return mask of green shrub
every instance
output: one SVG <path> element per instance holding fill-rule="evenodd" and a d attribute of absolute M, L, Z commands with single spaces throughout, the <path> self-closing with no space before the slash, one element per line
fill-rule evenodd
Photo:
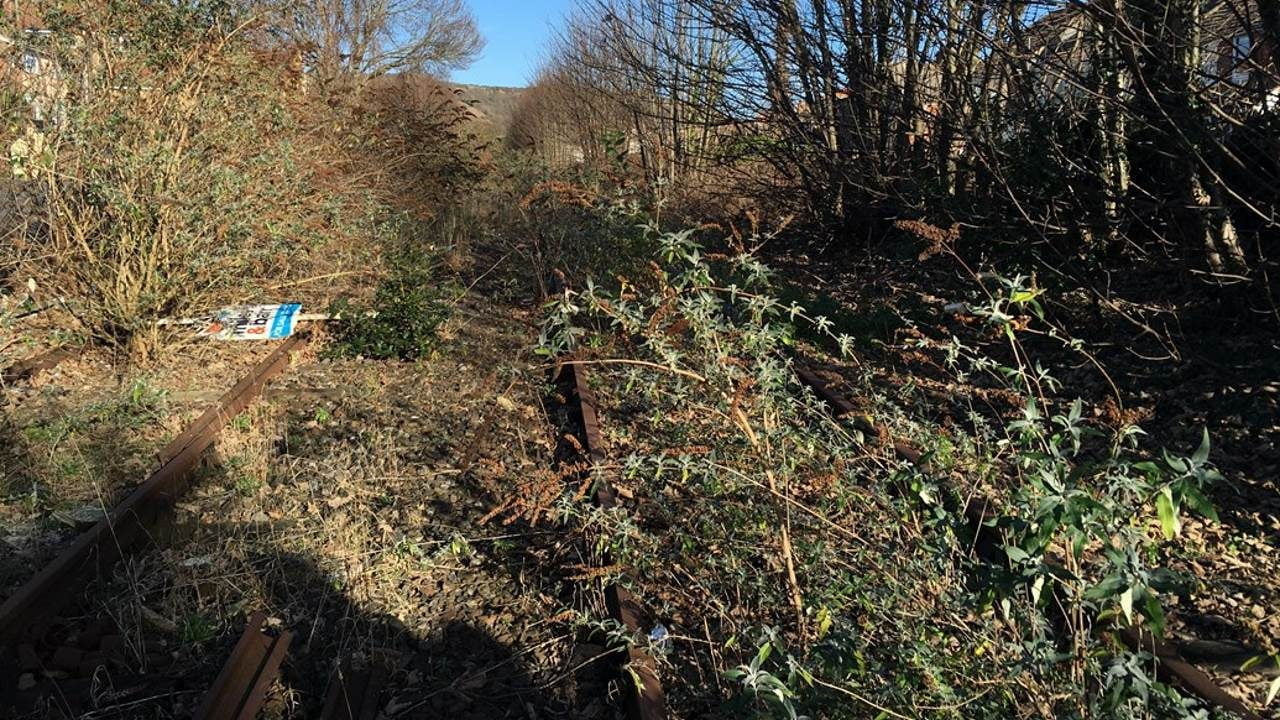
<path fill-rule="evenodd" d="M 429 354 L 436 345 L 438 328 L 450 315 L 451 305 L 444 296 L 450 285 L 441 281 L 436 270 L 437 259 L 430 249 L 420 244 L 402 241 L 386 258 L 390 274 L 378 287 L 371 302 L 366 304 L 344 298 L 331 303 L 330 313 L 341 317 L 334 344 L 328 350 L 329 355 L 381 359 L 415 360 Z"/>

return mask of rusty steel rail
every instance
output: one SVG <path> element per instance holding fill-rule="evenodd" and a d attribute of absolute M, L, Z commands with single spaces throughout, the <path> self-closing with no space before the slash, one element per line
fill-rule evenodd
<path fill-rule="evenodd" d="M 74 357 L 77 353 L 70 348 L 60 347 L 33 357 L 22 360 L 0 372 L 0 385 L 6 386 L 33 380 L 42 373 L 52 369 L 64 361 Z"/>
<path fill-rule="evenodd" d="M 385 668 L 378 662 L 363 670 L 354 669 L 349 660 L 342 663 L 334 673 L 330 681 L 321 715 L 321 720 L 375 720 L 379 711 L 378 701 L 387 680 Z"/>
<path fill-rule="evenodd" d="M 1182 658 L 1176 647 L 1153 637 L 1151 633 L 1137 628 L 1115 628 L 1114 634 L 1134 652 L 1145 652 L 1152 655 L 1158 662 L 1160 675 L 1167 680 L 1173 680 L 1208 704 L 1228 711 L 1246 720 L 1262 720 L 1260 716 L 1216 684 L 1211 677 Z M 801 383 L 813 390 L 817 396 L 826 402 L 834 418 L 850 418 L 858 429 L 881 439 L 888 438 L 898 456 L 914 464 L 921 464 L 923 454 L 904 441 L 893 439 L 869 419 L 857 414 L 855 405 L 824 381 L 797 357 L 793 361 L 793 369 Z M 981 532 L 991 514 L 986 507 L 970 501 L 963 509 L 980 555 L 991 561 L 999 551 L 991 534 Z"/>
<path fill-rule="evenodd" d="M 808 387 L 831 408 L 834 417 L 848 419 L 858 430 L 879 440 L 888 436 L 881 428 L 875 425 L 871 419 L 859 414 L 855 405 L 825 382 L 797 357 L 793 362 L 793 369 L 799 380 Z M 889 438 L 893 449 L 900 458 L 912 463 L 920 463 L 923 454 L 908 443 L 899 439 Z"/>
<path fill-rule="evenodd" d="M 1237 715 L 1244 720 L 1262 720 L 1261 716 L 1250 709 L 1244 703 L 1221 688 L 1204 672 L 1187 662 L 1175 647 L 1156 639 L 1151 633 L 1141 629 L 1130 627 L 1116 630 L 1116 634 L 1132 652 L 1145 652 L 1155 657 L 1159 664 L 1159 672 L 1166 680 L 1174 680 L 1211 705 L 1219 707 Z"/>
<path fill-rule="evenodd" d="M 626 661 L 620 664 L 631 671 L 622 670 L 620 684 L 626 716 L 630 720 L 664 720 L 667 716 L 666 697 L 657 673 L 657 665 L 653 656 L 644 649 L 633 644 L 628 646 Z M 587 384 L 587 374 L 583 365 L 565 364 L 560 369 L 571 374 L 573 400 L 578 408 L 583 429 L 583 444 L 588 461 L 593 468 L 604 463 L 607 458 L 594 395 Z M 616 583 L 610 583 L 605 589 L 606 606 L 611 618 L 625 626 L 632 635 L 648 636 L 648 627 L 653 625 L 653 617 L 644 604 L 625 588 Z M 608 481 L 600 480 L 595 489 L 594 500 L 602 509 L 618 506 L 618 494 Z"/>
<path fill-rule="evenodd" d="M 264 703 L 266 693 L 274 682 L 292 639 L 292 633 L 284 631 L 277 635 L 267 635 L 263 629 L 266 617 L 263 612 L 255 612 L 248 621 L 246 628 L 207 694 L 193 716 L 194 720 L 254 720 Z"/>
<path fill-rule="evenodd" d="M 246 408 L 259 394 L 267 382 L 288 367 L 293 352 L 306 346 L 306 335 L 296 335 L 283 343 L 161 452 L 161 466 L 124 500 L 0 606 L 0 649 L 40 629 L 44 620 L 54 615 L 75 597 L 76 593 L 98 575 L 103 574 L 128 552 L 150 539 L 149 530 L 170 511 L 179 496 L 186 490 L 190 473 L 206 449 L 211 446 L 223 425 Z"/>
<path fill-rule="evenodd" d="M 221 427 L 249 406 L 264 390 L 267 383 L 282 372 L 290 364 L 292 352 L 303 348 L 308 341 L 308 336 L 301 334 L 292 336 L 221 397 L 216 404 L 204 413 L 178 436 L 161 450 L 158 455 L 159 462 L 163 465 L 180 456 L 194 443 L 207 441 L 201 451 L 208 446 Z"/>

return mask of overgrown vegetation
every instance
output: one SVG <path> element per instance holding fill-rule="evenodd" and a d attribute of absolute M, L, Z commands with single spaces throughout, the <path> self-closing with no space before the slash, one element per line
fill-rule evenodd
<path fill-rule="evenodd" d="M 424 220 L 479 177 L 478 147 L 459 131 L 465 112 L 436 81 L 406 75 L 394 81 L 309 87 L 302 50 L 273 42 L 269 14 L 220 2 L 171 4 L 128 2 L 61 4 L 9 28 L 13 65 L 28 57 L 36 68 L 9 86 L 4 104 L 13 171 L 24 192 L 37 196 L 37 210 L 11 231 L 14 243 L 4 251 L 5 263 L 23 277 L 33 277 L 48 302 L 55 298 L 93 340 L 127 350 L 138 361 L 158 352 L 157 319 L 201 313 L 217 306 L 262 297 L 270 286 L 376 260 L 379 229 L 401 210 Z"/>
<path fill-rule="evenodd" d="M 859 348 L 828 319 L 776 301 L 767 268 L 745 256 L 717 262 L 685 232 L 661 235 L 659 263 L 640 276 L 623 277 L 616 292 L 591 284 L 554 301 L 542 341 L 548 352 L 572 351 L 596 376 L 614 464 L 597 469 L 644 504 L 608 512 L 586 508 L 575 488 L 562 499 L 560 515 L 585 528 L 675 628 L 670 657 L 673 695 L 695 714 L 835 717 L 894 716 L 1015 717 L 1031 710 L 1053 717 L 1198 717 L 1200 712 L 1097 629 L 1136 622 L 1163 633 L 1162 596 L 1183 591 L 1190 580 L 1152 563 L 1177 535 L 1187 510 L 1215 517 L 1204 488 L 1218 479 L 1208 462 L 1209 438 L 1193 453 L 1146 458 L 1132 441 L 1142 430 L 1130 425 L 1112 432 L 1087 419 L 1079 399 L 1065 407 L 1043 395 L 1056 381 L 1030 358 L 1012 367 L 956 344 L 956 371 L 986 373 L 1024 401 L 1021 417 L 1007 421 L 975 415 L 969 432 L 940 437 L 902 413 L 869 381 L 857 387 L 880 415 L 899 416 L 902 429 L 932 435 L 922 464 L 887 462 L 853 426 L 833 421 L 795 380 L 787 352 L 801 324 L 855 355 Z M 963 507 L 977 495 L 991 505 L 987 531 L 999 534 L 1000 559 L 976 555 Z M 982 312 L 1011 343 L 1019 342 L 1011 310 L 1034 302 L 1034 294 L 1013 283 Z M 691 681 L 704 664 L 718 669 L 737 692 Z"/>
<path fill-rule="evenodd" d="M 599 640 L 643 644 L 657 657 L 674 716 L 788 718 L 1208 718 L 1215 713 L 1159 677 L 1149 654 L 1128 650 L 1114 631 L 1134 628 L 1171 641 L 1232 641 L 1245 653 L 1237 678 L 1280 657 L 1273 537 L 1280 511 L 1241 480 L 1275 469 L 1275 286 L 1276 10 L 1247 0 L 1094 2 L 583 0 L 509 128 L 475 128 L 481 113 L 417 70 L 456 67 L 479 50 L 473 19 L 458 0 L 397 0 L 391 3 L 63 1 L 6 19 L 4 50 L 13 66 L 0 97 L 13 209 L 0 215 L 0 355 L 86 339 L 91 352 L 63 378 L 15 391 L 0 420 L 0 505 L 24 554 L 0 568 L 10 586 L 58 544 L 48 537 L 90 521 L 153 466 L 152 451 L 253 355 L 223 344 L 193 359 L 169 351 L 175 319 L 224 305 L 305 295 L 332 315 L 317 364 L 300 355 L 278 399 L 229 422 L 182 515 L 199 530 L 103 581 L 104 601 L 141 638 L 156 624 L 173 656 L 198 665 L 257 606 L 308 639 L 275 707 L 282 717 L 307 717 L 339 657 L 395 657 L 392 683 L 401 715 L 477 702 L 497 714 L 551 715 L 608 718 Z M 568 359 L 590 373 L 608 447 L 591 480 L 610 482 L 625 502 L 604 511 L 554 446 L 573 443 L 544 394 L 547 366 Z M 599 585 L 623 578 L 659 621 L 635 636 L 605 615 Z M 838 387 L 854 409 L 837 420 L 796 377 L 801 362 Z M 1237 695 L 1273 708 L 1280 680 L 1250 678 Z M 114 360 L 125 354 L 184 386 L 181 394 Z M 117 390 L 65 394 L 117 379 Z"/>
<path fill-rule="evenodd" d="M 576 4 L 516 119 L 510 142 L 558 168 L 603 168 L 617 161 L 608 148 L 618 147 L 655 196 L 689 209 L 694 219 L 736 217 L 743 205 L 801 218 L 816 245 L 877 250 L 898 234 L 895 221 L 923 219 L 944 227 L 957 223 L 965 252 L 1049 266 L 1078 284 L 1109 292 L 1093 281 L 1101 267 L 1127 275 L 1174 277 L 1205 298 L 1221 298 L 1256 321 L 1276 326 L 1275 250 L 1276 126 L 1280 16 L 1268 3 L 1249 0 L 1170 0 L 983 2 L 960 0 L 834 2 L 779 0 L 583 0 Z"/>
<path fill-rule="evenodd" d="M 341 297 L 330 306 L 330 313 L 343 320 L 337 326 L 335 341 L 327 351 L 333 356 L 348 356 L 382 360 L 390 359 L 415 360 L 427 356 L 436 344 L 438 327 L 449 317 L 451 307 L 447 295 L 457 291 L 440 281 L 439 265 L 441 249 L 426 244 L 425 239 L 412 233 L 423 229 L 409 218 L 402 218 L 391 231 L 390 248 L 383 254 L 389 276 L 382 280 L 368 304 Z"/>

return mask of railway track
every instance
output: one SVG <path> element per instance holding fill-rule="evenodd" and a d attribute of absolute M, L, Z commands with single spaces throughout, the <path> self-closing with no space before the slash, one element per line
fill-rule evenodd
<path fill-rule="evenodd" d="M 1185 660 L 1175 646 L 1152 636 L 1149 632 L 1132 628 L 1107 629 L 1132 651 L 1148 653 L 1155 658 L 1162 679 L 1175 683 L 1212 707 L 1229 712 L 1245 720 L 1262 720 L 1262 716 L 1216 684 L 1209 675 Z M 817 373 L 810 362 L 797 356 L 792 364 L 797 379 L 823 401 L 833 417 L 850 423 L 858 430 L 882 443 L 904 462 L 928 467 L 924 453 L 905 440 L 893 436 L 870 419 L 859 414 L 855 405 Z M 623 663 L 638 671 L 635 683 L 619 683 L 626 693 L 625 705 L 629 719 L 652 720 L 666 717 L 665 699 L 653 658 L 632 645 Z M 586 383 L 587 371 L 584 365 L 566 364 L 562 369 L 569 379 L 565 384 L 581 418 L 584 451 L 593 468 L 607 461 L 594 396 Z M 992 514 L 984 501 L 971 501 L 962 509 L 976 552 L 988 562 L 998 562 L 1000 551 L 997 539 L 985 526 Z M 650 620 L 643 603 L 628 592 L 614 585 L 606 593 L 622 593 L 622 599 L 609 599 L 609 610 L 613 619 L 624 624 L 633 636 L 642 636 Z M 598 482 L 594 501 L 604 507 L 613 507 L 618 502 L 616 492 L 605 482 Z"/>
<path fill-rule="evenodd" d="M 283 343 L 158 453 L 156 469 L 101 521 L 73 539 L 59 555 L 0 605 L 0 717 L 37 712 L 40 707 L 57 706 L 64 716 L 75 717 L 98 708 L 97 685 L 105 678 L 114 685 L 110 708 L 132 708 L 121 712 L 145 711 L 152 698 L 190 696 L 181 702 L 196 720 L 248 720 L 260 714 L 268 692 L 287 667 L 302 668 L 314 657 L 335 668 L 327 683 L 319 676 L 316 698 L 320 720 L 372 720 L 387 708 L 391 667 L 358 659 L 341 649 L 330 661 L 298 646 L 289 630 L 270 627 L 264 614 L 253 613 L 229 654 L 219 658 L 203 653 L 208 674 L 193 680 L 189 669 L 170 673 L 159 656 L 149 658 L 153 664 L 133 675 L 134 659 L 125 664 L 123 655 L 138 658 L 132 638 L 110 618 L 85 615 L 84 589 L 99 584 L 119 562 L 164 545 L 155 541 L 156 531 L 172 519 L 172 510 L 189 488 L 201 458 L 227 424 L 258 398 L 271 395 L 266 386 L 290 365 L 292 354 L 304 348 L 307 339 L 298 335 Z M 619 668 L 628 668 L 619 685 L 628 718 L 665 718 L 654 660 L 638 648 L 619 653 Z M 601 461 L 604 449 L 584 373 L 566 372 L 578 419 L 584 418 L 582 438 L 592 460 Z M 639 632 L 648 621 L 642 607 L 622 587 L 613 586 L 605 592 L 611 614 Z M 602 485 L 596 499 L 604 505 L 618 501 L 610 488 Z M 644 680 L 644 692 L 631 693 L 633 672 Z M 465 454 L 478 454 L 479 436 Z M 289 658 L 290 650 L 312 656 Z"/>
<path fill-rule="evenodd" d="M 304 348 L 307 338 L 298 335 L 282 344 L 159 453 L 157 470 L 106 517 L 76 539 L 54 560 L 0 606 L 0 682 L 40 669 L 54 668 L 64 675 L 93 675 L 94 667 L 120 652 L 121 638 L 110 633 L 84 632 L 75 644 L 45 645 L 40 640 L 58 613 L 84 588 L 128 555 L 149 545 L 153 533 L 189 486 L 191 473 L 224 426 L 263 393 L 268 383 L 287 369 L 292 354 Z M 293 636 L 287 631 L 270 631 L 261 613 L 254 614 L 193 715 L 198 720 L 248 720 L 256 716 L 288 653 Z M 1116 637 L 1134 650 L 1150 653 L 1158 661 L 1161 674 L 1208 703 L 1247 720 L 1261 720 L 1261 716 L 1215 684 L 1211 677 L 1183 659 L 1177 648 L 1138 630 L 1114 630 Z M 628 720 L 662 720 L 669 715 L 656 658 L 639 644 L 614 648 L 622 706 Z M 609 460 L 587 366 L 570 361 L 559 365 L 555 376 L 578 430 L 583 479 Z M 371 720 L 377 715 L 388 674 L 377 666 L 358 670 L 346 658 L 330 678 L 321 716 L 322 720 Z M 854 404 L 823 378 L 808 361 L 797 357 L 793 366 L 798 380 L 822 399 L 835 417 L 850 423 L 908 463 L 927 465 L 926 455 L 907 442 L 894 438 L 870 419 L 859 415 Z M 608 615 L 635 637 L 645 637 L 655 621 L 643 602 L 617 581 L 603 587 Z M 984 507 L 974 503 L 964 509 L 972 535 L 981 539 L 977 550 L 989 561 L 999 561 L 997 542 L 983 527 L 988 515 Z M 84 690 L 84 677 L 67 681 L 43 681 L 27 693 L 53 693 L 69 698 Z M 608 481 L 596 473 L 592 500 L 602 508 L 616 507 L 622 500 Z M 27 364 L 22 377 L 6 371 L 5 382 L 26 380 L 69 355 L 60 351 L 53 362 L 43 359 Z M 0 688 L 0 706 L 13 697 L 12 688 Z"/>
<path fill-rule="evenodd" d="M 109 573 L 119 561 L 151 544 L 154 532 L 166 522 L 174 506 L 188 488 L 201 456 L 214 442 L 222 427 L 248 407 L 262 392 L 266 385 L 290 365 L 292 354 L 303 349 L 308 341 L 306 335 L 297 335 L 282 343 L 158 454 L 158 468 L 105 517 L 75 539 L 66 549 L 0 605 L 0 680 L 17 684 L 0 688 L 0 700 L 18 705 L 51 693 L 70 709 L 83 704 L 98 668 L 120 658 L 126 639 L 115 633 L 79 632 L 74 643 L 49 644 L 42 642 L 59 612 L 75 601 L 86 586 Z M 255 616 L 195 718 L 202 720 L 253 718 L 282 661 L 289 639 L 287 634 L 272 636 L 262 632 L 263 618 Z M 47 678 L 36 682 L 34 673 L 42 672 Z M 31 367 L 48 368 L 47 360 Z M 32 687 L 23 687 L 24 677 Z"/>
<path fill-rule="evenodd" d="M 0 387 L 12 385 L 33 380 L 43 373 L 51 370 L 63 362 L 75 356 L 75 349 L 60 347 L 18 362 L 0 371 Z"/>
<path fill-rule="evenodd" d="M 666 698 L 658 673 L 656 659 L 645 649 L 633 643 L 618 649 L 618 686 L 623 696 L 623 708 L 628 720 L 664 720 L 667 716 Z M 569 400 L 580 423 L 582 459 L 586 464 L 585 476 L 608 460 L 594 395 L 589 387 L 587 367 L 579 364 L 564 364 L 559 367 L 564 394 Z M 612 582 L 603 588 L 609 617 L 627 629 L 631 637 L 646 637 L 655 620 L 644 604 L 620 583 Z M 605 509 L 617 507 L 620 501 L 616 491 L 606 479 L 596 476 L 593 503 Z M 612 565 L 611 559 L 604 557 L 604 565 Z"/>
<path fill-rule="evenodd" d="M 126 638 L 112 632 L 80 631 L 74 643 L 42 643 L 59 611 L 74 601 L 79 591 L 110 571 L 113 565 L 143 549 L 185 491 L 203 453 L 212 445 L 222 428 L 266 392 L 267 384 L 286 370 L 294 353 L 303 350 L 309 341 L 304 334 L 290 338 L 263 360 L 157 454 L 158 469 L 101 521 L 75 539 L 60 555 L 0 605 L 0 678 L 34 677 L 35 673 L 62 676 L 68 679 L 41 682 L 30 688 L 0 687 L 0 708 L 23 706 L 43 695 L 57 695 L 63 708 L 74 711 L 88 706 L 86 678 L 96 677 L 98 667 L 122 660 Z M 257 717 L 289 651 L 293 633 L 267 629 L 265 613 L 257 612 L 250 617 L 243 632 L 192 715 L 195 720 L 250 720 Z M 386 674 L 379 668 L 354 670 L 349 660 L 342 663 L 329 682 L 320 720 L 374 720 Z M 4 370 L 5 384 L 30 380 L 75 354 L 60 348 Z M 140 694 L 170 691 L 169 681 L 137 678 L 135 690 Z"/>

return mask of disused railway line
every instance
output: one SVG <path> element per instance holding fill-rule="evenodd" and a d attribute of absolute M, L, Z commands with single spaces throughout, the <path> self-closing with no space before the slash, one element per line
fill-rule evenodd
<path fill-rule="evenodd" d="M 656 660 L 651 653 L 633 642 L 618 650 L 618 686 L 623 698 L 623 708 L 628 720 L 664 720 L 667 716 L 666 698 L 657 670 Z M 562 385 L 580 423 L 582 459 L 587 465 L 586 474 L 608 461 L 594 394 L 589 387 L 587 368 L 582 364 L 564 363 L 557 368 L 562 380 Z M 618 582 L 609 582 L 604 588 L 605 603 L 610 618 L 626 629 L 632 638 L 648 636 L 648 628 L 654 626 L 653 617 L 643 602 Z M 596 476 L 592 502 L 606 510 L 619 505 L 618 493 L 606 479 Z M 603 558 L 604 565 L 611 565 L 611 560 Z"/>
<path fill-rule="evenodd" d="M 1206 673 L 1183 658 L 1175 645 L 1161 641 L 1142 629 L 1125 628 L 1108 630 L 1132 651 L 1152 654 L 1162 678 L 1176 683 L 1211 707 L 1227 711 L 1245 720 L 1262 720 L 1262 716 L 1222 688 Z M 833 418 L 847 422 L 904 461 L 919 466 L 929 465 L 925 454 L 908 442 L 894 436 L 857 411 L 856 405 L 822 378 L 804 358 L 796 356 L 792 366 L 798 380 L 821 400 Z M 629 720 L 656 720 L 667 717 L 665 697 L 653 657 L 633 644 L 626 648 L 627 656 L 620 661 L 636 675 L 632 679 L 625 670 L 619 682 Z M 585 365 L 569 362 L 557 368 L 567 379 L 562 385 L 568 392 L 581 423 L 583 453 L 592 468 L 607 462 L 594 395 L 587 384 L 587 371 Z M 642 601 L 615 583 L 606 587 L 606 600 L 611 618 L 623 624 L 633 637 L 643 637 L 652 620 Z M 962 509 L 975 551 L 987 562 L 998 562 L 1000 550 L 993 533 L 985 529 L 992 512 L 982 500 L 970 500 Z M 602 507 L 615 507 L 618 501 L 616 493 L 607 481 L 597 479 L 594 501 Z"/>
<path fill-rule="evenodd" d="M 201 457 L 212 446 L 222 429 L 256 399 L 267 395 L 266 386 L 289 366 L 293 354 L 306 347 L 306 336 L 299 334 L 285 341 L 156 454 L 157 469 L 93 526 L 76 537 L 49 563 L 0 604 L 0 707 L 22 712 L 45 699 L 73 713 L 92 706 L 88 677 L 97 674 L 97 665 L 118 664 L 126 653 L 126 639 L 107 619 L 62 618 L 60 613 L 83 598 L 83 590 L 107 575 L 119 562 L 153 545 L 156 531 L 166 525 L 176 504 L 190 486 Z M 199 701 L 192 716 L 197 720 L 248 720 L 257 716 L 287 657 L 293 637 L 288 630 L 267 628 L 265 614 L 255 611 L 208 688 L 176 687 L 174 679 L 160 676 L 127 676 L 131 699 L 182 691 Z M 357 668 L 348 657 L 338 659 L 323 698 L 320 720 L 371 720 L 380 712 L 388 678 L 387 667 Z M 667 714 L 655 659 L 642 647 L 617 648 L 620 701 L 629 720 L 661 720 Z M 587 464 L 597 464 L 605 460 L 604 445 L 585 369 L 567 366 L 563 375 L 580 429 Z M 603 590 L 609 615 L 638 636 L 653 622 L 642 604 L 621 585 L 611 583 Z M 73 355 L 68 351 L 57 351 L 21 364 L 5 375 L 6 383 L 27 381 Z M 606 481 L 598 485 L 593 500 L 602 507 L 613 507 L 620 499 Z M 110 627 L 99 641 L 97 631 L 79 631 L 85 623 Z M 36 678 L 33 684 L 21 688 L 21 677 Z"/>
<path fill-rule="evenodd" d="M 188 487 L 190 476 L 201 456 L 213 443 L 222 427 L 251 404 L 267 383 L 287 367 L 292 353 L 303 348 L 306 342 L 305 336 L 294 336 L 281 345 L 159 453 L 160 467 L 101 520 L 81 535 L 55 559 L 0 606 L 0 646 L 13 643 L 23 636 L 42 630 L 44 621 L 76 597 L 77 591 L 99 576 L 107 573 L 116 562 L 149 539 L 149 530 L 160 522 Z"/>
<path fill-rule="evenodd" d="M 263 394 L 266 385 L 288 367 L 292 354 L 304 348 L 307 338 L 301 335 L 288 339 L 158 453 L 158 469 L 100 522 L 78 537 L 57 558 L 0 605 L 0 659 L 0 677 L 17 677 L 17 671 L 43 666 L 83 668 L 110 651 L 116 636 L 104 637 L 93 652 L 57 646 L 46 660 L 37 656 L 35 640 L 47 629 L 49 621 L 77 596 L 78 592 L 130 553 L 147 545 L 154 530 L 189 486 L 190 477 L 204 452 L 212 445 L 223 426 Z M 265 615 L 255 613 L 193 716 L 199 720 L 248 720 L 256 716 L 284 661 L 292 638 L 290 632 L 265 629 Z M 1261 716 L 1216 684 L 1208 675 L 1185 660 L 1173 645 L 1159 641 L 1146 632 L 1130 628 L 1110 631 L 1133 650 L 1152 654 L 1162 674 L 1209 704 L 1248 720 L 1261 720 Z M 635 642 L 614 649 L 623 709 L 628 720 L 663 720 L 669 713 L 655 657 Z M 608 461 L 607 452 L 586 365 L 568 361 L 556 367 L 556 378 L 580 433 L 580 459 L 587 475 Z M 387 674 L 378 668 L 356 671 L 348 661 L 341 663 L 329 682 L 321 717 L 325 720 L 371 720 L 377 713 Z M 798 380 L 824 402 L 833 417 L 849 423 L 906 462 L 927 467 L 927 457 L 909 443 L 895 437 L 858 412 L 856 405 L 821 377 L 807 360 L 796 356 L 792 364 Z M 603 588 L 607 614 L 633 637 L 645 637 L 654 620 L 644 603 L 619 582 L 609 582 Z M 963 512 L 979 555 L 987 562 L 999 561 L 999 548 L 985 527 L 989 513 L 980 503 L 968 503 Z M 69 357 L 70 351 L 55 351 L 23 365 L 22 375 L 5 371 L 5 383 L 27 379 Z M 607 479 L 596 476 L 592 500 L 603 509 L 619 506 L 619 496 Z"/>
<path fill-rule="evenodd" d="M 63 362 L 75 356 L 75 350 L 67 347 L 59 347 L 20 361 L 0 371 L 0 387 L 8 386 L 33 380 L 43 373 L 51 370 Z"/>
<path fill-rule="evenodd" d="M 0 605 L 0 678 L 15 678 L 38 671 L 93 673 L 95 664 L 121 659 L 126 639 L 111 633 L 100 638 L 89 632 L 93 647 L 57 646 L 41 658 L 39 642 L 58 613 L 77 599 L 79 592 L 130 554 L 143 548 L 187 489 L 202 455 L 213 444 L 223 427 L 265 393 L 267 385 L 290 365 L 292 356 L 306 347 L 309 337 L 301 333 L 286 340 L 156 454 L 158 469 L 94 526 L 76 538 L 64 551 Z M 287 655 L 293 636 L 289 630 L 268 630 L 265 613 L 255 612 L 194 712 L 193 720 L 253 720 L 259 713 Z M 386 675 L 379 668 L 357 671 L 345 660 L 330 679 L 320 720 L 374 720 Z M 69 349 L 58 349 L 17 364 L 4 371 L 5 384 L 28 381 L 74 355 Z M 57 693 L 65 704 L 79 703 L 73 691 L 84 683 L 75 681 L 37 686 L 31 698 L 46 690 Z M 6 693 L 0 685 L 0 709 L 6 701 L 22 701 L 21 693 Z"/>
<path fill-rule="evenodd" d="M 121 653 L 123 638 L 109 634 L 89 653 L 83 647 L 61 646 L 53 649 L 46 663 L 36 650 L 53 617 L 78 598 L 81 590 L 110 571 L 119 561 L 149 544 L 154 531 L 166 521 L 175 504 L 189 487 L 191 477 L 205 451 L 214 443 L 222 428 L 256 399 L 268 383 L 288 368 L 293 354 L 303 349 L 308 341 L 307 335 L 295 335 L 282 343 L 158 454 L 158 469 L 91 528 L 80 535 L 52 561 L 0 605 L 0 658 L 18 667 L 2 667 L 0 675 L 15 680 L 21 671 L 33 671 L 47 666 L 64 671 L 94 671 L 93 663 L 105 660 L 109 652 Z M 282 661 L 289 642 L 289 634 L 269 635 L 262 632 L 263 616 L 255 615 L 195 717 L 199 720 L 243 720 L 256 715 Z M 35 688 L 35 694 L 48 689 L 67 699 L 74 691 L 53 682 L 51 686 Z M 47 369 L 49 360 L 40 360 L 28 368 Z"/>

